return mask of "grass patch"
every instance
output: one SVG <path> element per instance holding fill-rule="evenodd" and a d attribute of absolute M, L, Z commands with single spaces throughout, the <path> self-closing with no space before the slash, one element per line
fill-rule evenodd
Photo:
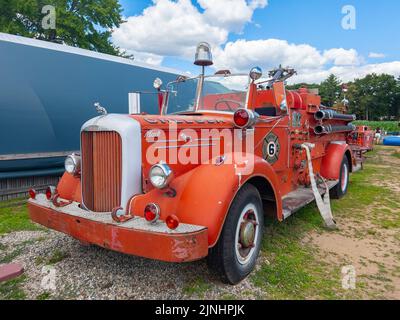
<path fill-rule="evenodd" d="M 341 283 L 342 279 L 341 266 L 347 265 L 344 257 L 339 262 L 333 265 L 319 259 L 317 254 L 312 246 L 304 242 L 305 235 L 311 231 L 319 233 L 326 232 L 323 227 L 323 223 L 315 204 L 311 204 L 283 223 L 271 222 L 267 228 L 263 243 L 262 251 L 268 262 L 263 264 L 260 269 L 250 277 L 254 285 L 262 289 L 268 299 L 360 299 L 368 288 L 362 278 L 357 279 L 357 289 L 347 291 L 342 288 Z M 372 181 L 392 181 L 393 173 L 378 166 L 383 162 L 375 159 L 381 156 L 381 149 L 377 148 L 373 155 L 367 155 L 376 161 L 367 162 L 364 169 L 352 175 L 348 193 L 343 199 L 331 201 L 334 216 L 350 216 L 356 220 L 367 219 L 373 222 L 377 227 L 369 233 L 375 234 L 381 229 L 391 229 L 400 227 L 400 216 L 394 213 L 399 212 L 398 195 L 388 188 L 374 185 Z M 381 269 L 375 280 L 385 282 L 382 270 Z M 370 292 L 371 297 L 375 294 Z"/>
<path fill-rule="evenodd" d="M 69 257 L 69 254 L 63 251 L 59 250 L 55 250 L 52 254 L 47 260 L 47 264 L 52 265 L 50 264 L 55 264 L 62 261 L 63 260 Z"/>
<path fill-rule="evenodd" d="M 400 151 L 396 151 L 391 155 L 394 157 L 400 159 Z"/>
<path fill-rule="evenodd" d="M 22 288 L 21 289 L 22 284 L 26 281 L 26 277 L 27 276 L 23 275 L 19 277 L 18 278 L 1 283 L 0 284 L 0 299 L 5 300 L 21 300 L 26 299 L 26 294 Z"/>
<path fill-rule="evenodd" d="M 42 293 L 37 296 L 36 295 L 36 300 L 48 300 L 51 296 L 52 295 L 48 292 L 44 292 Z"/>
<path fill-rule="evenodd" d="M 5 256 L 0 259 L 0 264 L 6 263 L 10 263 L 11 262 L 17 257 L 22 254 L 23 250 L 23 248 L 19 246 L 20 247 L 18 247 L 10 253 L 6 254 Z"/>
<path fill-rule="evenodd" d="M 183 288 L 183 292 L 187 295 L 192 296 L 196 296 L 200 298 L 204 298 L 205 294 L 211 287 L 211 285 L 201 278 L 198 278 L 191 283 Z"/>
<path fill-rule="evenodd" d="M 266 230 L 267 235 L 264 238 L 262 249 L 263 252 L 269 262 L 262 265 L 260 269 L 250 278 L 254 285 L 262 289 L 266 293 L 268 298 L 275 299 L 303 299 L 312 298 L 316 296 L 324 299 L 338 299 L 335 288 L 339 289 L 340 285 L 340 272 L 317 260 L 312 249 L 300 241 L 306 232 L 313 229 L 322 229 L 322 223 L 320 218 L 316 219 L 315 217 L 319 217 L 314 206 L 309 206 L 299 212 L 293 217 L 285 223 L 273 222 Z"/>
<path fill-rule="evenodd" d="M 35 224 L 30 221 L 27 208 L 27 206 L 25 205 L 14 206 L 0 208 L 0 235 L 5 234 L 12 232 L 19 231 L 30 231 L 43 230 L 42 228 Z"/>

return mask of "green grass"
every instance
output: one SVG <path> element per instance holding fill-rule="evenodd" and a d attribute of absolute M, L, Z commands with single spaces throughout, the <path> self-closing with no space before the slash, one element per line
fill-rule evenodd
<path fill-rule="evenodd" d="M 204 298 L 205 294 L 211 287 L 211 285 L 203 279 L 202 278 L 198 278 L 188 284 L 183 288 L 183 292 L 187 295 L 192 296 L 196 296 L 200 298 Z"/>
<path fill-rule="evenodd" d="M 26 277 L 27 276 L 23 275 L 15 279 L 0 283 L 0 300 L 22 300 L 26 299 L 26 294 L 22 288 L 23 283 L 26 281 Z"/>
<path fill-rule="evenodd" d="M 36 295 L 36 300 L 48 300 L 51 296 L 52 295 L 48 292 L 44 292 L 42 293 L 37 296 Z"/>
<path fill-rule="evenodd" d="M 400 130 L 399 122 L 397 121 L 355 121 L 354 124 L 359 125 L 366 125 L 375 130 L 375 129 L 379 128 L 385 131 L 390 132 L 399 132 Z"/>
<path fill-rule="evenodd" d="M 394 157 L 400 159 L 400 151 L 396 151 L 391 155 Z"/>
<path fill-rule="evenodd" d="M 273 222 L 267 227 L 267 234 L 264 238 L 262 251 L 269 262 L 262 265 L 260 269 L 251 276 L 251 280 L 254 285 L 262 289 L 266 294 L 266 298 L 273 299 L 304 299 L 316 297 L 327 299 L 338 299 L 336 291 L 340 289 L 340 271 L 330 267 L 325 263 L 318 261 L 312 248 L 302 243 L 301 240 L 307 231 L 316 230 L 323 230 L 323 224 L 314 206 L 309 206 L 299 212 L 285 223 Z"/>
<path fill-rule="evenodd" d="M 0 235 L 12 232 L 19 231 L 30 231 L 43 230 L 42 228 L 35 224 L 30 221 L 28 213 L 27 206 L 25 205 L 20 205 L 16 206 L 4 207 L 0 208 Z M 9 204 L 12 206 L 13 202 L 5 202 Z"/>
<path fill-rule="evenodd" d="M 55 250 L 47 260 L 46 262 L 50 265 L 55 264 L 62 261 L 63 260 L 69 257 L 69 254 L 63 251 L 59 250 Z"/>
<path fill-rule="evenodd" d="M 252 283 L 263 290 L 266 298 L 277 299 L 358 299 L 362 297 L 362 293 L 366 286 L 363 278 L 358 279 L 356 290 L 345 291 L 341 286 L 342 275 L 339 266 L 331 265 L 319 259 L 314 248 L 307 244 L 303 240 L 307 234 L 312 231 L 319 233 L 340 231 L 328 231 L 324 229 L 322 220 L 315 204 L 311 204 L 283 223 L 275 222 L 270 222 L 266 229 L 266 235 L 263 242 L 262 253 L 269 263 L 262 263 L 261 269 L 251 275 Z M 367 219 L 377 226 L 373 233 L 378 236 L 380 229 L 400 229 L 400 215 L 395 213 L 400 213 L 400 205 L 397 194 L 388 189 L 373 184 L 372 180 L 387 181 L 392 181 L 396 179 L 390 171 L 381 169 L 377 163 L 368 161 L 365 165 L 365 169 L 352 175 L 348 193 L 343 199 L 331 201 L 334 217 L 346 217 L 350 216 L 356 221 Z M 368 154 L 369 157 L 376 157 L 380 155 L 381 148 L 377 148 L 374 154 Z M 372 217 L 366 216 L 366 209 L 371 211 Z M 385 281 L 377 277 L 377 281 Z M 342 260 L 344 266 L 346 261 Z M 358 236 L 363 237 L 364 233 Z M 370 295 L 375 296 L 371 291 Z"/>

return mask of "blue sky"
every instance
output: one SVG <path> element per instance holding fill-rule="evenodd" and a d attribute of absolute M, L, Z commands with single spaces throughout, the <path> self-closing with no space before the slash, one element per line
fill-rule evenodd
<path fill-rule="evenodd" d="M 232 29 L 232 24 L 228 26 L 215 23 L 207 16 L 207 9 L 201 1 L 191 0 L 193 7 L 199 12 L 195 15 L 208 17 L 207 23 L 227 32 L 227 38 L 222 41 L 215 41 L 214 46 L 225 50 L 226 43 L 236 43 L 240 40 L 245 40 L 248 46 L 240 48 L 247 50 L 260 50 L 263 41 L 270 39 L 276 39 L 285 41 L 290 45 L 300 46 L 304 43 L 320 52 L 324 58 L 334 56 L 336 58 L 340 51 L 324 56 L 325 51 L 333 49 L 356 50 L 350 54 L 357 57 L 352 63 L 338 63 L 338 59 L 322 62 L 310 69 L 310 65 L 299 67 L 306 72 L 312 70 L 321 75 L 314 78 L 322 77 L 321 71 L 328 70 L 333 67 L 342 68 L 338 72 L 345 78 L 350 76 L 349 68 L 358 75 L 367 72 L 366 70 L 381 70 L 398 75 L 400 62 L 400 37 L 398 33 L 400 29 L 400 1 L 394 0 L 309 0 L 305 1 L 293 0 L 246 0 L 250 7 L 252 1 L 267 2 L 252 11 L 251 19 L 242 21 L 242 27 L 240 31 Z M 162 51 L 154 53 L 163 59 L 156 63 L 186 71 L 196 72 L 187 54 L 173 52 L 169 55 Z M 149 0 L 120 0 L 126 17 L 142 17 L 144 9 L 161 5 Z M 356 11 L 356 30 L 343 30 L 341 23 L 343 17 L 342 8 L 346 5 L 353 5 Z M 142 41 L 143 46 L 137 44 L 130 47 L 128 40 L 122 41 L 116 37 L 116 43 L 122 47 L 126 47 L 140 56 L 141 52 L 152 53 L 160 50 L 151 45 L 146 48 L 146 41 Z M 170 40 L 171 46 L 175 45 L 174 36 L 179 44 L 188 43 L 188 48 L 191 44 L 189 38 L 181 40 L 181 34 L 174 29 L 174 25 L 166 19 L 161 25 L 164 32 L 171 28 Z M 274 56 L 274 52 L 254 60 L 249 51 L 246 55 L 249 59 L 269 67 L 268 63 L 261 60 Z M 135 33 L 138 28 L 139 21 L 132 20 L 132 28 L 129 32 L 132 37 L 143 36 Z M 220 64 L 224 62 L 224 57 L 233 55 L 233 47 L 231 52 L 226 51 L 224 55 L 219 55 Z M 288 54 L 289 49 L 284 46 L 278 50 L 284 50 L 283 54 Z M 382 54 L 373 58 L 368 57 L 372 53 Z M 382 68 L 378 65 L 386 63 L 393 63 Z M 258 41 L 257 46 L 250 45 L 252 41 Z M 229 4 L 229 0 L 213 0 L 217 2 L 224 1 Z M 168 46 L 169 42 L 162 42 L 164 47 Z M 171 0 L 159 0 L 157 2 L 166 2 Z M 157 21 L 154 21 L 154 28 L 157 28 Z M 288 62 L 296 61 L 288 58 Z M 203 36 L 207 39 L 208 33 Z"/>

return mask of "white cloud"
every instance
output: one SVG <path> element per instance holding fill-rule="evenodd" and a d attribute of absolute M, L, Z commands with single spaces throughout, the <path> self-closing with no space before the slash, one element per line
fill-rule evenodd
<path fill-rule="evenodd" d="M 361 63 L 361 59 L 356 50 L 352 49 L 348 50 L 341 48 L 333 48 L 335 49 L 326 50 L 323 55 L 328 61 L 332 61 L 334 65 L 341 66 L 358 65 Z"/>
<path fill-rule="evenodd" d="M 244 0 L 198 0 L 198 2 L 204 10 L 204 19 L 210 24 L 216 25 L 229 31 L 241 32 L 245 24 L 251 21 L 254 10 L 267 7 L 267 0 L 253 0 L 249 2 Z"/>
<path fill-rule="evenodd" d="M 217 0 L 198 0 L 199 5 L 205 10 L 201 12 L 188 0 L 153 0 L 153 4 L 144 10 L 141 15 L 127 17 L 126 22 L 112 32 L 112 40 L 116 45 L 138 57 L 145 55 L 152 55 L 150 62 L 160 63 L 164 56 L 192 57 L 197 44 L 202 41 L 208 41 L 214 48 L 222 45 L 227 41 L 229 32 L 240 32 L 246 23 L 251 22 L 254 10 L 267 6 L 267 0 Z"/>
<path fill-rule="evenodd" d="M 207 41 L 214 46 L 222 44 L 226 41 L 228 35 L 228 31 L 220 27 L 209 24 L 205 21 L 204 17 L 192 4 L 189 0 L 180 0 L 176 1 L 164 0 L 154 0 L 154 4 L 143 11 L 142 15 L 129 17 L 126 23 L 121 24 L 120 28 L 114 30 L 112 37 L 115 44 L 131 53 L 149 53 L 159 56 L 180 56 L 193 55 L 194 49 L 197 43 L 201 41 Z"/>
<path fill-rule="evenodd" d="M 242 39 L 227 43 L 229 34 L 233 32 L 240 33 L 246 24 L 251 23 L 254 11 L 261 8 L 265 8 L 268 4 L 268 0 L 197 0 L 202 11 L 192 4 L 191 0 L 153 0 L 153 4 L 144 10 L 140 15 L 128 17 L 126 22 L 113 32 L 112 39 L 115 44 L 130 53 L 134 54 L 137 61 L 161 65 L 165 56 L 174 56 L 189 60 L 193 59 L 196 45 L 203 40 L 209 42 L 213 48 L 216 69 L 229 69 L 235 72 L 248 72 L 252 66 L 258 65 L 263 68 L 265 72 L 280 65 L 294 67 L 299 74 L 290 81 L 295 82 L 319 82 L 325 79 L 330 73 L 334 73 L 345 82 L 372 72 L 400 75 L 400 61 L 377 64 L 366 64 L 365 60 L 355 49 L 333 48 L 322 51 L 308 44 L 298 44 L 278 39 L 263 39 L 249 41 Z M 371 52 L 368 58 L 384 58 L 384 54 Z"/>
<path fill-rule="evenodd" d="M 369 53 L 368 57 L 374 59 L 385 58 L 386 56 L 386 55 L 382 53 L 378 53 L 372 52 L 370 53 Z"/>
<path fill-rule="evenodd" d="M 305 44 L 297 44 L 289 43 L 284 40 L 273 39 L 248 41 L 242 39 L 234 42 L 228 42 L 224 48 L 219 48 L 214 52 L 215 60 L 215 67 L 218 69 L 229 69 L 235 72 L 247 72 L 255 65 L 262 67 L 265 72 L 279 65 L 294 67 L 298 71 L 298 75 L 292 78 L 289 82 L 320 82 L 325 80 L 332 72 L 344 81 L 350 81 L 356 78 L 363 77 L 370 73 L 388 73 L 396 76 L 400 75 L 400 62 L 393 62 L 377 64 L 365 64 L 364 60 L 355 49 L 334 48 L 323 52 L 312 46 Z"/>
<path fill-rule="evenodd" d="M 288 41 L 275 39 L 247 41 L 243 39 L 227 43 L 224 49 L 220 49 L 214 52 L 215 60 L 215 64 L 218 69 L 229 68 L 234 71 L 247 72 L 253 65 L 259 65 L 265 69 L 273 68 L 280 64 L 291 66 L 296 66 L 296 68 L 314 68 L 323 66 L 325 59 L 317 49 L 309 45 L 305 44 L 295 45 L 297 44 L 289 44 Z"/>

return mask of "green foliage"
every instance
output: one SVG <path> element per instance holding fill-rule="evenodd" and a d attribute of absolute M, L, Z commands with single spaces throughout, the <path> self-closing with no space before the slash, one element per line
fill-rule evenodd
<path fill-rule="evenodd" d="M 399 132 L 400 130 L 400 122 L 394 121 L 355 121 L 354 124 L 358 125 L 362 125 L 369 126 L 370 128 L 375 130 L 379 128 L 384 131 L 387 132 Z"/>
<path fill-rule="evenodd" d="M 288 90 L 297 90 L 303 87 L 305 87 L 309 89 L 319 89 L 320 85 L 318 84 L 312 83 L 314 84 L 301 83 L 297 83 L 299 84 L 288 85 L 286 86 Z"/>
<path fill-rule="evenodd" d="M 348 83 L 348 93 L 346 93 L 346 99 L 350 101 L 349 112 L 356 114 L 358 119 L 376 120 L 387 119 L 400 119 L 400 78 L 396 79 L 394 76 L 386 74 L 376 75 L 378 74 L 370 74 L 363 78 L 357 79 L 353 82 Z M 324 81 L 320 85 L 303 83 L 286 86 L 290 90 L 296 90 L 302 87 L 314 88 L 318 88 L 322 100 L 322 104 L 329 107 L 333 107 L 344 98 L 340 81 L 336 76 L 332 74 Z M 392 128 L 386 131 L 399 131 L 398 129 Z"/>
<path fill-rule="evenodd" d="M 349 84 L 348 98 L 350 101 L 350 112 L 357 114 L 358 119 L 375 120 L 379 120 L 384 117 L 398 117 L 400 114 L 400 81 L 395 78 L 394 76 L 385 74 L 380 75 L 374 74 L 370 74 L 364 78 L 355 80 L 354 82 Z"/>
<path fill-rule="evenodd" d="M 118 54 L 123 55 L 120 50 L 111 43 L 110 39 L 111 33 L 109 30 L 120 25 L 123 21 L 121 16 L 122 10 L 121 6 L 117 0 L 11 0 L 0 0 L 0 6 L 1 10 L 0 19 L 0 32 L 14 34 L 49 41 L 64 43 L 69 45 L 114 55 Z M 42 26 L 42 21 L 48 12 L 42 13 L 42 8 L 47 5 L 51 5 L 55 7 L 56 13 L 56 28 L 45 30 Z"/>
<path fill-rule="evenodd" d="M 341 82 L 335 75 L 331 74 L 327 79 L 320 84 L 319 90 L 322 100 L 322 102 L 325 106 L 332 107 L 337 103 L 339 102 L 338 100 L 340 97 L 342 91 L 341 90 Z"/>

